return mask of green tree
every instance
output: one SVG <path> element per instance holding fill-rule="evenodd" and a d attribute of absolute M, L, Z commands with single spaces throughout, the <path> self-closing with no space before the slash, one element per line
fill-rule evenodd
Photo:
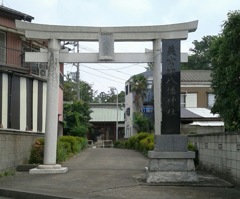
<path fill-rule="evenodd" d="M 107 93 L 103 92 L 99 93 L 94 99 L 94 102 L 97 103 L 116 103 L 117 101 L 117 94 L 115 88 L 110 88 L 110 89 Z M 124 91 L 120 91 L 122 92 L 118 93 L 118 103 L 124 103 L 125 101 L 125 93 Z"/>
<path fill-rule="evenodd" d="M 126 92 L 122 91 L 118 94 L 118 102 L 120 103 L 124 103 L 125 101 L 125 93 Z"/>
<path fill-rule="evenodd" d="M 85 81 L 80 81 L 80 99 L 86 102 L 93 102 L 93 99 L 96 94 L 96 90 L 95 92 L 92 88 L 92 85 L 88 83 Z"/>
<path fill-rule="evenodd" d="M 96 96 L 93 101 L 93 102 L 98 103 L 107 103 L 108 102 L 108 98 L 109 98 L 108 94 L 104 92 L 101 92 L 97 95 Z"/>
<path fill-rule="evenodd" d="M 216 98 L 216 100 L 212 109 L 212 113 L 219 113 L 224 120 L 225 124 L 227 130 L 231 131 L 240 130 L 240 10 L 236 11 L 228 12 L 228 19 L 223 23 L 222 28 L 222 33 L 216 38 L 211 47 L 212 61 L 212 85 Z"/>
<path fill-rule="evenodd" d="M 66 80 L 64 81 L 63 90 L 63 100 L 66 101 L 75 101 L 77 98 L 77 94 L 76 90 L 75 86 L 76 88 L 75 84 L 69 76 L 66 76 Z"/>
<path fill-rule="evenodd" d="M 143 132 L 147 132 L 151 133 L 152 129 L 153 131 L 154 129 L 153 121 L 152 121 L 146 116 L 141 112 L 134 112 L 133 120 L 134 128 L 136 128 L 136 129 L 138 133 Z"/>
<path fill-rule="evenodd" d="M 64 81 L 64 85 L 63 92 L 64 93 L 63 98 L 64 101 L 76 101 L 77 99 L 77 83 L 70 78 L 69 75 L 65 77 L 67 79 Z M 97 92 L 92 89 L 92 85 L 84 81 L 80 81 L 80 99 L 87 102 L 92 102 L 94 97 L 96 93 Z"/>
<path fill-rule="evenodd" d="M 155 63 L 152 62 L 148 63 L 148 66 L 144 68 L 148 71 L 151 70 L 153 71 L 154 67 L 154 64 Z"/>
<path fill-rule="evenodd" d="M 132 83 L 131 84 L 132 90 L 134 93 L 134 103 L 135 103 L 137 108 L 137 112 L 140 112 L 143 105 L 143 101 L 145 97 L 146 94 L 145 93 L 147 89 L 147 79 L 142 75 L 134 75 L 132 79 Z"/>
<path fill-rule="evenodd" d="M 89 130 L 91 126 L 89 122 L 91 118 L 90 116 L 91 112 L 89 104 L 86 102 L 81 100 L 79 101 L 75 101 L 71 104 L 64 104 L 64 134 L 67 135 L 76 136 L 85 137 Z"/>
<path fill-rule="evenodd" d="M 210 70 L 211 68 L 211 57 L 210 46 L 217 36 L 204 36 L 201 41 L 194 40 L 193 42 L 194 48 L 191 48 L 190 51 L 191 52 L 188 58 L 188 62 L 186 63 L 182 63 L 181 65 L 181 69 L 184 70 Z"/>

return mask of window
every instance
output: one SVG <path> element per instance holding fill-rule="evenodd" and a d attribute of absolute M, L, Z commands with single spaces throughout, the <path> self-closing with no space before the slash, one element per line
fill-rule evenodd
<path fill-rule="evenodd" d="M 129 115 L 130 117 L 130 108 L 127 108 L 126 112 L 128 117 Z"/>
<path fill-rule="evenodd" d="M 197 93 L 187 93 L 186 98 L 186 107 L 189 108 L 196 108 L 197 106 Z"/>
<path fill-rule="evenodd" d="M 181 97 L 181 107 L 184 108 L 196 108 L 197 106 L 197 93 L 185 93 L 183 94 L 182 92 Z"/>
<path fill-rule="evenodd" d="M 126 85 L 125 88 L 125 94 L 128 95 L 128 85 Z"/>
<path fill-rule="evenodd" d="M 208 93 L 208 108 L 212 108 L 214 104 L 215 100 L 215 95 L 212 93 Z"/>
<path fill-rule="evenodd" d="M 153 83 L 153 81 L 151 80 L 147 80 L 147 89 L 152 89 Z"/>
<path fill-rule="evenodd" d="M 0 32 L 0 63 L 5 64 L 6 62 L 6 34 L 4 32 Z"/>
<path fill-rule="evenodd" d="M 186 94 L 181 94 L 181 100 L 180 98 L 181 102 L 181 108 L 185 108 L 186 106 Z"/>

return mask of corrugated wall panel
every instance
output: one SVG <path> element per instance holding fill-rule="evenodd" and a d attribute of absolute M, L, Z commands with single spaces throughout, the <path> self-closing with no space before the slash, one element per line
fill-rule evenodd
<path fill-rule="evenodd" d="M 22 59 L 21 50 L 21 40 L 20 40 L 18 35 L 11 33 L 8 32 L 7 35 L 7 47 L 9 48 L 7 52 L 7 64 L 14 66 L 21 66 Z"/>
<path fill-rule="evenodd" d="M 27 94 L 26 92 L 27 98 L 26 96 L 27 100 L 26 98 L 27 103 L 26 101 L 27 105 L 27 126 L 28 130 L 32 130 L 33 126 L 32 122 L 33 120 L 32 121 L 33 117 L 32 119 L 33 112 L 32 114 L 33 106 L 33 80 L 31 79 L 27 79 Z"/>
<path fill-rule="evenodd" d="M 42 113 L 43 115 L 42 110 L 43 94 L 43 82 L 39 81 L 38 82 L 38 104 L 37 109 L 38 107 L 37 112 L 37 130 L 38 132 L 42 132 Z"/>
<path fill-rule="evenodd" d="M 4 26 L 11 28 L 16 28 L 15 25 L 15 23 L 14 19 L 12 19 L 8 17 L 6 17 L 0 16 L 0 23 L 3 27 Z"/>
<path fill-rule="evenodd" d="M 12 94 L 11 101 L 11 124 L 10 128 L 16 129 L 20 129 L 20 77 L 18 76 L 14 76 L 13 74 L 12 79 L 12 85 L 11 96 Z"/>
<path fill-rule="evenodd" d="M 26 119 L 27 121 L 27 83 L 26 78 L 21 77 L 20 80 L 20 115 L 21 113 L 20 120 L 20 130 L 25 131 L 26 129 L 27 123 Z"/>
<path fill-rule="evenodd" d="M 32 120 L 33 126 L 32 130 L 36 132 L 37 132 L 37 126 L 38 112 L 37 114 L 38 108 L 38 82 L 39 81 L 35 80 L 33 82 L 33 94 L 32 92 L 33 96 L 32 109 L 32 115 L 33 113 L 32 118 L 33 118 Z"/>

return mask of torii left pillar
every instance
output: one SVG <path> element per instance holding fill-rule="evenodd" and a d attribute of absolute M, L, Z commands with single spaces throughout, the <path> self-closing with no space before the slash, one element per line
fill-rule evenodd
<path fill-rule="evenodd" d="M 59 63 L 60 45 L 60 41 L 56 39 L 51 39 L 48 43 L 48 71 L 47 94 L 47 100 L 46 129 L 45 133 L 44 156 L 44 164 L 40 165 L 36 168 L 30 170 L 30 174 L 44 174 L 65 173 L 69 170 L 67 167 L 63 167 L 59 164 L 56 164 L 57 139 L 58 125 L 58 101 L 59 79 Z"/>

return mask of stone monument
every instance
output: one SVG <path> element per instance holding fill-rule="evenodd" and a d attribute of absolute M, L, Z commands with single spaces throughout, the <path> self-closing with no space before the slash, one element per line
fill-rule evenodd
<path fill-rule="evenodd" d="M 195 156 L 194 152 L 188 152 L 188 137 L 185 135 L 180 135 L 180 40 L 174 39 L 172 40 L 162 40 L 162 72 L 161 93 L 162 118 L 161 127 L 161 135 L 155 135 L 154 151 L 150 151 L 148 155 L 150 159 L 147 174 L 147 183 L 170 182 L 190 182 L 197 181 L 193 159 Z"/>

